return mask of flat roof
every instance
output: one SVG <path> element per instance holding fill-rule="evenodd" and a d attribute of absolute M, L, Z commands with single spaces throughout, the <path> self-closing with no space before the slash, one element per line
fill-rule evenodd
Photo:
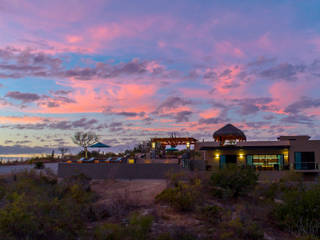
<path fill-rule="evenodd" d="M 158 142 L 164 145 L 173 145 L 171 144 L 180 145 L 185 145 L 188 141 L 191 144 L 195 144 L 198 140 L 194 138 L 190 137 L 169 137 L 165 138 L 151 138 L 151 141 L 154 142 Z"/>
<path fill-rule="evenodd" d="M 254 149 L 259 149 L 264 148 L 273 149 L 286 148 L 290 147 L 290 141 L 248 141 L 246 142 L 238 142 L 235 144 L 226 145 L 222 145 L 221 146 L 219 142 L 198 142 L 197 145 L 198 145 L 200 150 L 204 150 L 223 149 L 233 149 L 237 148 Z"/>

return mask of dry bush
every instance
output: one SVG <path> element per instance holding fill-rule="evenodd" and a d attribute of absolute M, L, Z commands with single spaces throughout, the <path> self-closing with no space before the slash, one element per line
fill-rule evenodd
<path fill-rule="evenodd" d="M 225 198 L 236 198 L 240 196 L 246 196 L 249 192 L 253 190 L 257 184 L 258 176 L 254 170 L 250 168 L 245 168 L 239 167 L 235 165 L 229 165 L 212 174 L 210 183 L 209 183 L 212 188 L 213 195 L 218 197 Z"/>
<path fill-rule="evenodd" d="M 110 216 L 120 217 L 123 216 L 127 216 L 130 212 L 139 208 L 140 208 L 140 199 L 136 197 L 133 197 L 128 188 L 125 188 L 124 191 L 119 191 L 115 193 L 112 197 L 111 202 L 108 206 L 108 208 Z"/>
<path fill-rule="evenodd" d="M 124 226 L 117 224 L 106 223 L 96 226 L 93 237 L 98 240 L 145 240 L 149 239 L 149 233 L 150 233 L 153 220 L 153 217 L 149 215 L 143 216 L 136 213 L 132 213 L 129 218 L 128 224 Z"/>
<path fill-rule="evenodd" d="M 227 222 L 225 222 L 219 225 L 219 235 L 218 233 L 219 238 L 217 239 L 226 240 L 232 239 L 235 240 L 263 240 L 264 238 L 264 234 L 262 230 L 257 223 L 254 222 L 249 220 L 242 220 L 238 218 Z"/>
<path fill-rule="evenodd" d="M 189 211 L 194 210 L 198 203 L 202 202 L 202 197 L 201 192 L 202 188 L 200 179 L 195 179 L 189 183 L 184 182 L 180 181 L 176 181 L 172 187 L 169 187 L 164 190 L 159 194 L 156 197 L 156 202 L 160 202 L 169 204 L 170 206 L 179 211 Z"/>
<path fill-rule="evenodd" d="M 284 195 L 282 204 L 277 204 L 272 215 L 277 219 L 276 223 L 291 232 L 296 232 L 302 234 L 307 234 L 315 236 L 320 238 L 320 184 L 312 186 L 309 190 L 303 189 L 291 191 L 287 191 Z"/>

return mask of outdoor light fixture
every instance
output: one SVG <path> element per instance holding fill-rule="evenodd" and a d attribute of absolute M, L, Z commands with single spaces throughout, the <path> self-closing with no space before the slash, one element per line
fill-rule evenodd
<path fill-rule="evenodd" d="M 221 155 L 217 154 L 214 156 L 218 159 L 220 156 Z"/>
<path fill-rule="evenodd" d="M 156 143 L 154 142 L 152 142 L 152 148 L 155 149 L 156 145 Z"/>
<path fill-rule="evenodd" d="M 245 155 L 241 154 L 238 156 L 242 159 L 244 156 Z"/>
<path fill-rule="evenodd" d="M 186 147 L 189 148 L 190 148 L 190 142 L 186 142 Z"/>
<path fill-rule="evenodd" d="M 283 151 L 284 160 L 288 160 L 288 151 L 286 148 L 284 152 Z"/>

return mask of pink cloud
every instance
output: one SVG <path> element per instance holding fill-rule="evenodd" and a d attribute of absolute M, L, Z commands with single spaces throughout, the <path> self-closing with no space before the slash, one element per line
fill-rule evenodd
<path fill-rule="evenodd" d="M 229 55 L 233 57 L 240 58 L 241 58 L 245 57 L 245 53 L 238 47 L 232 46 L 234 45 L 230 42 L 226 41 L 223 41 L 215 43 L 215 48 L 216 52 L 220 54 L 221 55 Z"/>
<path fill-rule="evenodd" d="M 269 104 L 271 105 L 275 105 L 280 109 L 275 111 L 277 113 L 284 114 L 288 114 L 284 112 L 285 107 L 297 100 L 302 96 L 303 96 L 305 91 L 308 87 L 307 85 L 302 82 L 298 82 L 278 81 L 280 82 L 273 83 L 269 88 L 269 92 L 274 100 L 274 101 Z"/>
<path fill-rule="evenodd" d="M 51 99 L 47 100 L 57 103 L 55 107 L 49 107 L 43 101 L 39 108 L 33 108 L 31 112 L 52 113 L 83 113 L 104 112 L 109 107 L 114 108 L 113 112 L 149 112 L 153 111 L 156 104 L 155 100 L 152 99 L 157 89 L 157 85 L 152 85 L 128 83 L 115 83 L 111 81 L 101 80 L 82 81 L 72 79 L 64 81 L 60 81 L 59 84 L 70 87 L 74 90 L 66 96 L 74 101 L 61 103 L 59 100 Z"/>
<path fill-rule="evenodd" d="M 212 118 L 217 117 L 219 116 L 221 111 L 218 109 L 208 109 L 199 113 L 200 117 L 205 118 Z"/>
<path fill-rule="evenodd" d="M 30 116 L 0 116 L 0 123 L 7 124 L 14 124 L 18 123 L 22 124 L 39 123 L 44 122 L 47 118 L 42 117 Z"/>

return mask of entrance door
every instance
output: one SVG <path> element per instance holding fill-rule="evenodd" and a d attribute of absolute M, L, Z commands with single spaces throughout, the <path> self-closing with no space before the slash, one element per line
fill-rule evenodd
<path fill-rule="evenodd" d="M 226 155 L 226 164 L 236 164 L 237 162 L 237 155 Z"/>
<path fill-rule="evenodd" d="M 237 155 L 220 155 L 220 168 L 224 167 L 227 164 L 236 164 L 237 162 Z"/>

